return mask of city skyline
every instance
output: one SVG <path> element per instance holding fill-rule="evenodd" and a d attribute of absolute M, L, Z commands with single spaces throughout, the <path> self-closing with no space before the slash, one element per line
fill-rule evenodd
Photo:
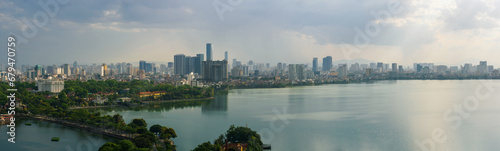
<path fill-rule="evenodd" d="M 47 23 L 43 28 L 32 25 L 38 31 L 29 39 L 22 33 L 31 27 L 25 22 L 34 23 L 33 15 L 39 12 L 44 12 L 44 7 L 34 3 L 19 1 L 5 1 L 1 3 L 0 20 L 3 26 L 0 30 L 0 35 L 8 36 L 12 32 L 27 40 L 18 42 L 18 64 L 55 64 L 70 63 L 76 60 L 82 63 L 136 62 L 143 59 L 158 63 L 164 60 L 172 61 L 170 56 L 177 54 L 197 54 L 205 51 L 204 44 L 213 43 L 213 55 L 214 61 L 224 57 L 225 50 L 232 54 L 229 60 L 236 58 L 243 60 L 240 56 L 244 56 L 256 62 L 267 62 L 274 64 L 278 62 L 305 63 L 314 57 L 332 56 L 334 60 L 361 58 L 385 62 L 397 62 L 401 64 L 410 64 L 414 62 L 433 62 L 437 64 L 452 65 L 477 62 L 488 59 L 489 64 L 500 65 L 496 58 L 500 57 L 498 39 L 500 34 L 498 10 L 498 2 L 472 1 L 462 2 L 450 1 L 428 2 L 422 3 L 411 1 L 382 1 L 369 2 L 318 1 L 314 2 L 282 2 L 246 1 L 234 6 L 230 5 L 233 11 L 226 11 L 221 19 L 211 1 L 192 3 L 180 1 L 126 2 L 75 1 L 58 5 L 58 10 L 53 17 L 49 17 Z M 400 10 L 381 20 L 374 17 L 390 10 L 390 6 L 400 6 Z M 365 32 L 366 25 L 384 25 L 379 32 Z M 356 52 L 348 53 L 343 52 L 342 48 L 355 48 Z M 370 42 L 363 44 L 363 39 L 367 35 Z M 78 6 L 88 6 L 93 9 L 84 9 Z M 331 8 L 332 11 L 322 12 L 325 8 Z M 356 41 L 360 42 L 364 45 L 357 45 Z M 6 43 L 0 43 L 3 48 Z M 4 63 L 6 58 L 0 58 Z"/>

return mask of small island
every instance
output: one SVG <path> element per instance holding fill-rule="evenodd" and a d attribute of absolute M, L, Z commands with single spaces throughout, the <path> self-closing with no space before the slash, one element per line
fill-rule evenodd
<path fill-rule="evenodd" d="M 58 137 L 52 137 L 51 141 L 59 141 L 61 139 Z"/>

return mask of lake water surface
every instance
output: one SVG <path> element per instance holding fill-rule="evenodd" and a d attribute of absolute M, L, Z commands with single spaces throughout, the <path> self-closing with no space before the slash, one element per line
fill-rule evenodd
<path fill-rule="evenodd" d="M 246 126 L 260 133 L 265 144 L 271 144 L 274 150 L 292 151 L 315 150 L 341 151 L 350 150 L 370 150 L 381 151 L 422 150 L 426 149 L 458 151 L 483 150 L 498 150 L 500 146 L 500 99 L 500 81 L 470 80 L 407 80 L 405 81 L 381 81 L 373 83 L 344 84 L 268 89 L 246 89 L 230 90 L 228 95 L 216 96 L 215 100 L 166 103 L 139 107 L 103 108 L 94 110 L 103 112 L 108 115 L 121 114 L 127 122 L 135 118 L 144 118 L 149 125 L 158 124 L 174 128 L 179 136 L 173 140 L 180 151 L 191 150 L 201 143 L 215 139 L 233 124 L 237 126 Z M 49 123 L 32 121 L 33 126 L 18 125 L 18 144 L 7 143 L 7 135 L 0 135 L 3 140 L 0 144 L 12 150 L 22 149 L 29 150 L 54 147 L 58 150 L 65 150 L 65 145 L 75 148 L 84 141 L 94 145 L 89 138 L 106 141 L 113 139 L 96 136 L 85 136 L 85 132 Z M 61 136 L 61 142 L 50 142 L 51 136 Z M 8 130 L 3 125 L 0 130 L 4 133 Z M 92 150 L 98 150 L 95 146 Z"/>

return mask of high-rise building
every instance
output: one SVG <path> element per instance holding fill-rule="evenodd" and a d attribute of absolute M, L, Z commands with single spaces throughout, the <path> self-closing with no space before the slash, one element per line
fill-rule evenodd
<path fill-rule="evenodd" d="M 102 64 L 101 68 L 101 72 L 100 73 L 101 77 L 103 77 L 107 76 L 108 72 L 108 69 L 106 64 Z"/>
<path fill-rule="evenodd" d="M 155 73 L 156 71 L 156 67 L 155 63 L 146 63 L 145 65 L 145 69 L 142 70 L 145 70 L 146 73 Z"/>
<path fill-rule="evenodd" d="M 145 70 L 146 66 L 146 61 L 142 60 L 140 60 L 139 65 L 139 70 Z"/>
<path fill-rule="evenodd" d="M 66 74 L 68 76 L 72 75 L 71 74 L 71 70 L 69 64 L 63 64 L 63 70 L 64 74 Z"/>
<path fill-rule="evenodd" d="M 359 63 L 354 63 L 356 64 L 351 64 L 350 71 L 350 72 L 355 73 L 361 71 Z"/>
<path fill-rule="evenodd" d="M 487 61 L 480 61 L 480 65 L 477 67 L 477 71 L 482 74 L 483 74 L 487 73 L 488 69 L 487 68 Z"/>
<path fill-rule="evenodd" d="M 417 68 L 416 69 L 417 73 L 420 73 L 422 70 L 423 66 L 421 64 L 417 64 Z"/>
<path fill-rule="evenodd" d="M 225 60 L 228 60 L 228 51 L 225 51 Z"/>
<path fill-rule="evenodd" d="M 184 69 L 184 73 L 182 74 L 188 74 L 192 72 L 194 72 L 194 63 L 195 59 L 194 58 L 190 56 L 186 56 L 185 59 Z"/>
<path fill-rule="evenodd" d="M 36 65 L 34 68 L 35 73 L 34 74 L 35 77 L 41 76 L 42 74 L 42 67 L 40 65 Z"/>
<path fill-rule="evenodd" d="M 326 56 L 328 57 L 324 57 L 323 60 L 323 71 L 329 71 L 333 66 L 332 61 L 332 57 L 330 56 Z"/>
<path fill-rule="evenodd" d="M 76 60 L 73 64 L 73 68 L 77 68 L 78 66 L 78 64 Z"/>
<path fill-rule="evenodd" d="M 181 75 L 185 74 L 184 67 L 185 69 L 185 58 L 186 58 L 184 54 L 179 54 L 174 56 L 174 73 L 177 75 Z"/>
<path fill-rule="evenodd" d="M 318 66 L 318 59 L 319 58 L 315 57 L 313 59 L 313 65 L 312 70 L 313 72 L 317 72 Z"/>
<path fill-rule="evenodd" d="M 207 57 L 206 55 L 207 59 L 205 60 L 209 61 L 212 61 L 213 60 L 212 51 L 212 44 L 211 43 L 207 43 L 206 46 L 206 53 Z"/>
<path fill-rule="evenodd" d="M 472 72 L 472 64 L 466 63 L 463 68 L 462 72 L 465 74 L 468 74 Z"/>
<path fill-rule="evenodd" d="M 377 66 L 376 71 L 380 73 L 385 71 L 382 69 L 384 68 L 383 66 L 383 62 L 377 62 Z"/>
<path fill-rule="evenodd" d="M 306 76 L 304 70 L 304 65 L 302 64 L 289 64 L 288 67 L 288 79 L 292 81 L 301 80 L 305 80 L 306 78 Z"/>
<path fill-rule="evenodd" d="M 202 71 L 202 64 L 204 60 L 204 54 L 197 54 L 194 62 L 195 66 L 194 73 L 198 73 L 198 75 L 201 75 Z"/>
<path fill-rule="evenodd" d="M 174 62 L 168 62 L 167 67 L 169 68 L 173 68 L 174 66 Z"/>
<path fill-rule="evenodd" d="M 492 65 L 488 65 L 488 70 L 489 74 L 491 72 L 493 72 L 494 68 L 494 66 Z"/>
<path fill-rule="evenodd" d="M 132 64 L 128 63 L 127 66 L 128 68 L 127 73 L 130 75 L 135 75 L 135 73 L 136 75 L 135 70 Z"/>
<path fill-rule="evenodd" d="M 399 70 L 399 74 L 401 74 L 405 71 L 403 71 L 403 66 L 401 65 L 399 65 L 398 70 Z"/>
<path fill-rule="evenodd" d="M 163 73 L 167 72 L 168 70 L 167 71 L 167 66 L 164 64 L 160 64 L 160 72 Z"/>
<path fill-rule="evenodd" d="M 397 63 L 392 63 L 392 72 L 394 73 L 398 73 L 398 68 L 396 67 L 398 67 Z"/>
<path fill-rule="evenodd" d="M 347 68 L 347 64 L 339 64 L 339 68 L 337 69 L 338 75 L 340 78 L 346 77 L 348 75 Z"/>
<path fill-rule="evenodd" d="M 227 64 L 227 60 L 217 61 L 213 61 L 209 60 L 211 61 L 203 61 L 203 68 L 202 72 L 203 78 L 204 79 L 207 81 L 216 82 L 222 81 L 226 81 L 228 79 Z"/>
<path fill-rule="evenodd" d="M 442 75 L 447 73 L 448 69 L 449 68 L 445 65 L 437 65 L 436 67 L 436 71 L 438 74 L 442 74 Z"/>

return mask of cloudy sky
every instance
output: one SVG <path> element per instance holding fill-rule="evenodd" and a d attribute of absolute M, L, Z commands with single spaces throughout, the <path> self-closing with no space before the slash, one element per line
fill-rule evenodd
<path fill-rule="evenodd" d="M 335 60 L 360 58 L 391 63 L 396 62 L 409 66 L 414 62 L 433 62 L 437 64 L 454 65 L 468 63 L 478 64 L 479 60 L 487 60 L 489 64 L 500 66 L 500 7 L 500 2 L 489 0 L 408 0 L 403 1 L 385 0 L 315 0 L 311 1 L 293 0 L 145 0 L 138 1 L 126 0 L 121 1 L 115 0 L 40 0 L 52 4 L 48 7 L 31 0 L 0 0 L 0 35 L 6 37 L 13 34 L 18 39 L 17 60 L 18 64 L 59 64 L 77 61 L 82 64 L 99 63 L 136 62 L 143 60 L 154 62 L 166 62 L 173 61 L 173 55 L 181 53 L 191 55 L 205 52 L 205 43 L 213 43 L 214 59 L 223 59 L 224 51 L 228 51 L 230 60 L 234 58 L 244 62 L 251 60 L 262 62 L 310 63 L 314 56 L 320 58 L 330 55 Z M 1 56 L 0 61 L 6 62 L 6 55 Z M 6 48 L 6 42 L 0 42 L 1 47 Z"/>

